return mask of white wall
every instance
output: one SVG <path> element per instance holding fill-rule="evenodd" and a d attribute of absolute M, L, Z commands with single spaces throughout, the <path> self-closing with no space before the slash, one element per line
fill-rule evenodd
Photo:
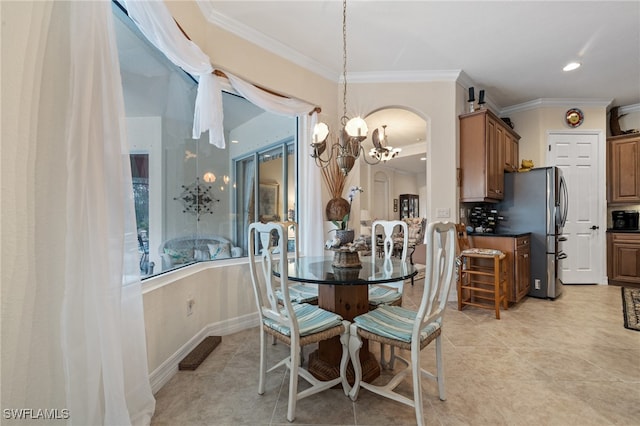
<path fill-rule="evenodd" d="M 583 111 L 585 118 L 583 124 L 575 131 L 592 130 L 605 130 L 607 126 L 606 102 L 598 106 L 572 104 L 565 106 L 546 106 L 542 105 L 534 108 L 500 114 L 501 117 L 509 117 L 514 124 L 514 129 L 521 137 L 519 144 L 519 159 L 533 160 L 535 167 L 541 167 L 546 165 L 547 157 L 547 132 L 554 130 L 568 131 L 573 130 L 564 123 L 565 112 L 571 107 L 578 107 Z"/>
<path fill-rule="evenodd" d="M 401 106 L 424 118 L 427 124 L 427 160 L 425 167 L 427 187 L 426 200 L 427 210 L 419 212 L 421 216 L 431 220 L 435 219 L 435 208 L 449 208 L 452 213 L 450 220 L 456 220 L 455 214 L 457 210 L 458 198 L 456 182 L 456 170 L 458 146 L 458 114 L 464 112 L 464 101 L 457 102 L 464 99 L 464 94 L 459 94 L 460 88 L 456 82 L 360 83 L 349 85 L 349 98 L 358 106 L 360 115 L 366 116 L 370 112 L 392 105 Z M 416 186 L 413 193 L 419 193 Z M 391 188 L 400 188 L 395 185 Z"/>
<path fill-rule="evenodd" d="M 224 335 L 257 325 L 257 314 L 248 265 L 248 259 L 244 258 L 203 263 L 178 271 L 145 280 L 143 295 L 149 369 L 153 387 L 155 391 L 170 378 L 177 368 L 177 364 L 207 335 Z M 191 298 L 195 302 L 192 315 L 187 315 L 187 302 Z"/>

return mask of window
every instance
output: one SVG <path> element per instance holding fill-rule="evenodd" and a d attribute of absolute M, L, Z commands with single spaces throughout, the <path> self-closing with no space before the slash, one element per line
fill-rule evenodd
<path fill-rule="evenodd" d="M 265 220 L 295 218 L 297 119 L 268 113 L 235 94 L 223 93 L 224 129 L 227 148 L 223 150 L 209 144 L 207 134 L 197 141 L 191 138 L 193 114 L 197 85 L 195 79 L 174 65 L 150 44 L 118 4 L 114 2 L 115 21 L 125 104 L 127 135 L 131 149 L 130 153 L 140 252 L 140 268 L 143 278 L 198 262 L 222 259 L 247 255 L 246 244 L 248 224 L 257 217 Z"/>
<path fill-rule="evenodd" d="M 243 255 L 248 255 L 247 249 L 247 235 L 248 225 L 256 220 L 264 222 L 273 221 L 294 221 L 296 217 L 296 201 L 297 197 L 296 176 L 296 161 L 295 142 L 292 136 L 272 146 L 255 151 L 242 158 L 234 159 L 234 168 L 238 184 L 237 192 L 236 211 L 243 212 L 240 221 L 243 225 L 237 228 L 237 240 L 242 242 Z M 260 164 L 256 174 L 255 163 Z M 257 180 L 258 186 L 254 185 Z"/>

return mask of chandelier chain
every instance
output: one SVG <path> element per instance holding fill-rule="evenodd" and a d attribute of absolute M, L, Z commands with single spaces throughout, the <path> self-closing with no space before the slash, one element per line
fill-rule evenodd
<path fill-rule="evenodd" d="M 342 18 L 343 22 L 342 28 L 343 42 L 343 120 L 345 120 L 347 116 L 347 44 L 346 21 L 346 0 L 343 0 L 343 14 Z"/>
<path fill-rule="evenodd" d="M 356 162 L 361 157 L 367 164 L 372 165 L 387 161 L 398 155 L 399 148 L 391 149 L 382 145 L 378 139 L 378 130 L 374 131 L 374 146 L 369 153 L 372 161 L 368 160 L 366 155 L 359 155 L 365 152 L 361 144 L 367 137 L 368 130 L 366 122 L 360 117 L 349 119 L 347 115 L 347 99 L 348 95 L 347 86 L 347 0 L 343 0 L 342 19 L 343 63 L 342 74 L 343 82 L 343 114 L 341 118 L 342 130 L 335 143 L 326 144 L 329 138 L 329 127 L 324 123 L 317 123 L 314 129 L 312 146 L 313 150 L 312 156 L 317 166 L 322 168 L 324 173 L 329 165 L 335 164 L 345 178 Z M 386 143 L 386 136 L 383 129 L 382 143 Z M 326 151 L 325 158 L 321 157 Z"/>

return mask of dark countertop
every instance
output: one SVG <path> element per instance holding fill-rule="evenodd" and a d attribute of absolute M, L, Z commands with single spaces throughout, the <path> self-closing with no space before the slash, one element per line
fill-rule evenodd
<path fill-rule="evenodd" d="M 640 233 L 640 229 L 630 230 L 620 230 L 609 228 L 608 228 L 606 232 L 609 233 Z"/>
<path fill-rule="evenodd" d="M 481 236 L 498 237 L 517 238 L 523 236 L 531 235 L 531 232 L 515 233 L 500 233 L 502 232 L 494 233 L 477 233 L 473 232 L 475 233 L 468 233 L 469 236 Z"/>

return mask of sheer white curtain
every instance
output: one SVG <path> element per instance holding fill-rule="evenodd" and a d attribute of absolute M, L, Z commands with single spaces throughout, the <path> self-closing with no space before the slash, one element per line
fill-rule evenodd
<path fill-rule="evenodd" d="M 194 118 L 193 138 L 200 138 L 200 133 L 208 129 L 210 133 L 210 142 L 221 148 L 225 148 L 223 129 L 222 88 L 216 76 L 211 74 L 214 70 L 207 55 L 194 43 L 185 36 L 178 26 L 164 3 L 160 1 L 149 1 L 127 0 L 126 5 L 129 15 L 149 41 L 161 51 L 169 60 L 189 73 L 197 75 L 199 79 L 199 85 Z M 272 113 L 290 116 L 298 116 L 311 112 L 315 106 L 301 100 L 275 95 L 259 88 L 225 71 L 231 85 L 238 93 L 256 105 Z"/>
<path fill-rule="evenodd" d="M 311 139 L 312 131 L 317 121 L 317 113 L 310 116 L 301 116 L 299 121 L 301 130 L 300 141 L 300 169 L 305 171 L 299 175 L 299 184 L 300 204 L 305 207 L 301 209 L 300 228 L 306 231 L 300 234 L 302 255 L 309 256 L 321 256 L 325 254 L 324 249 L 324 219 L 322 202 L 320 169 L 315 165 L 315 161 L 311 156 Z"/>
<path fill-rule="evenodd" d="M 70 3 L 70 53 L 71 77 L 67 126 L 67 213 L 65 293 L 62 316 L 62 344 L 68 405 L 73 417 L 73 424 L 149 424 L 155 404 L 149 383 L 140 278 L 139 274 L 136 231 L 128 147 L 125 135 L 123 96 L 110 1 Z"/>
<path fill-rule="evenodd" d="M 198 77 L 199 83 L 195 107 L 193 129 L 193 138 L 198 140 L 204 131 L 209 130 L 209 139 L 212 144 L 220 148 L 225 148 L 224 134 L 222 126 L 218 126 L 222 121 L 223 114 L 221 88 L 216 76 L 212 75 L 213 69 L 208 56 L 194 43 L 184 36 L 171 15 L 165 4 L 161 1 L 149 1 L 127 0 L 126 7 L 129 15 L 149 41 L 161 51 L 175 64 L 191 74 Z"/>
<path fill-rule="evenodd" d="M 126 4 L 130 16 L 149 40 L 173 62 L 187 71 L 199 75 L 198 97 L 196 101 L 196 115 L 194 119 L 194 138 L 199 137 L 199 131 L 210 130 L 210 142 L 219 147 L 224 149 L 222 98 L 221 86 L 215 77 L 207 55 L 203 53 L 199 47 L 186 38 L 173 19 L 163 2 L 128 0 Z M 316 224 L 323 223 L 321 201 L 319 172 L 315 166 L 306 167 L 312 164 L 307 147 L 311 140 L 311 136 L 317 113 L 313 113 L 311 118 L 308 114 L 315 106 L 302 100 L 274 95 L 225 71 L 232 87 L 241 95 L 259 107 L 273 113 L 289 116 L 297 116 L 301 124 L 300 138 L 302 169 L 313 171 L 298 179 L 304 184 L 299 205 L 304 206 L 301 210 L 301 246 L 304 254 L 322 254 L 323 239 L 322 232 L 318 234 L 314 229 L 319 228 Z"/>
<path fill-rule="evenodd" d="M 11 112 L 3 107 L 2 206 L 2 407 L 57 410 L 54 415 L 71 425 L 149 425 L 155 403 L 149 384 L 143 316 L 128 152 L 123 130 L 124 111 L 110 0 L 95 2 L 7 2 L 2 5 L 3 21 L 2 35 L 17 41 L 2 49 L 15 62 L 3 69 L 3 100 L 12 104 Z M 43 420 L 36 423 L 61 423 Z"/>

